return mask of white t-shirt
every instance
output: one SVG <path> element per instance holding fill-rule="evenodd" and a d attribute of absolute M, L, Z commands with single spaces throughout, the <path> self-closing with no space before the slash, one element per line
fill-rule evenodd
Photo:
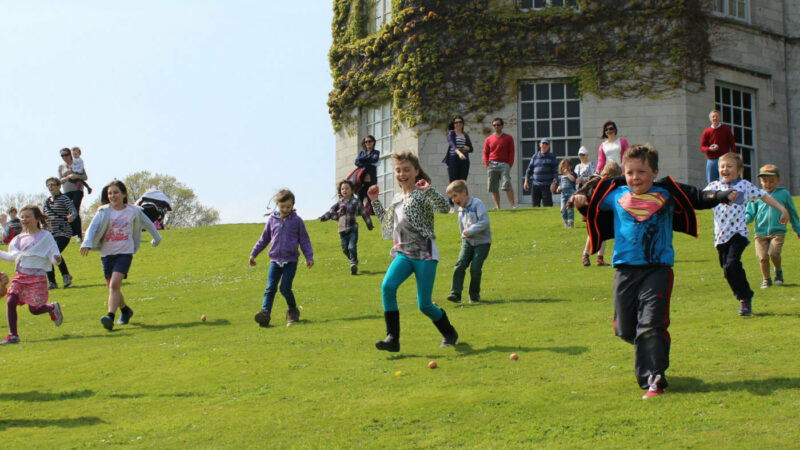
<path fill-rule="evenodd" d="M 133 208 L 126 206 L 125 209 L 119 211 L 109 206 L 109 228 L 103 239 L 100 251 L 101 256 L 121 254 L 134 254 L 134 243 L 132 238 L 134 221 L 137 214 Z"/>
<path fill-rule="evenodd" d="M 615 161 L 615 162 L 621 166 L 621 156 L 622 148 L 621 143 L 619 137 L 615 141 L 611 142 L 603 142 L 602 145 L 606 160 L 606 163 L 611 160 Z"/>

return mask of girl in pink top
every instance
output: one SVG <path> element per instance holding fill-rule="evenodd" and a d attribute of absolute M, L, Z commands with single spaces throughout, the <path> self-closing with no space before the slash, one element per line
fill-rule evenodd
<path fill-rule="evenodd" d="M 598 150 L 598 156 L 597 173 L 601 173 L 607 161 L 612 160 L 621 166 L 623 156 L 628 147 L 628 142 L 625 138 L 617 136 L 617 125 L 612 121 L 606 121 L 603 126 L 602 138 L 606 139 L 600 146 Z"/>

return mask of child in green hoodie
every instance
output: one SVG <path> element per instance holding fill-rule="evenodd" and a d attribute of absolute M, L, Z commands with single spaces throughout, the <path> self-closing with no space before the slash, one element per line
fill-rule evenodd
<path fill-rule="evenodd" d="M 765 289 L 772 285 L 772 280 L 770 276 L 770 258 L 775 267 L 775 285 L 783 285 L 784 281 L 781 263 L 781 252 L 787 227 L 779 222 L 781 214 L 765 203 L 760 200 L 748 204 L 746 211 L 746 219 L 747 223 L 755 222 L 754 228 L 756 254 L 759 261 L 763 279 L 760 288 Z M 789 213 L 791 225 L 800 240 L 800 221 L 792 197 L 786 189 L 779 187 L 780 177 L 778 168 L 774 165 L 769 164 L 761 167 L 758 175 L 764 190 L 768 192 L 777 202 L 784 206 Z"/>

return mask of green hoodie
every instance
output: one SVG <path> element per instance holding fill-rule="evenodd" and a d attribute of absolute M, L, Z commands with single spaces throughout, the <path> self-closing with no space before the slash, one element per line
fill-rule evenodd
<path fill-rule="evenodd" d="M 751 202 L 747 205 L 746 212 L 746 223 L 755 222 L 754 234 L 757 236 L 767 236 L 786 233 L 787 227 L 779 222 L 781 215 L 779 211 L 769 206 L 760 199 L 756 202 Z M 775 200 L 786 208 L 789 213 L 790 221 L 793 229 L 800 237 L 800 221 L 792 197 L 786 189 L 778 187 L 773 192 L 769 193 Z"/>

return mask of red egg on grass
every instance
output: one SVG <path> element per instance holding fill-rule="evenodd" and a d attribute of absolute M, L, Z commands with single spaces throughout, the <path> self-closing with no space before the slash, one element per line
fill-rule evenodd
<path fill-rule="evenodd" d="M 436 361 L 433 360 L 429 362 L 428 365 L 429 368 L 434 369 L 438 367 L 438 363 L 437 365 Z"/>
<path fill-rule="evenodd" d="M 512 353 L 509 357 L 510 360 L 518 360 L 519 357 L 518 354 L 514 353 Z"/>

